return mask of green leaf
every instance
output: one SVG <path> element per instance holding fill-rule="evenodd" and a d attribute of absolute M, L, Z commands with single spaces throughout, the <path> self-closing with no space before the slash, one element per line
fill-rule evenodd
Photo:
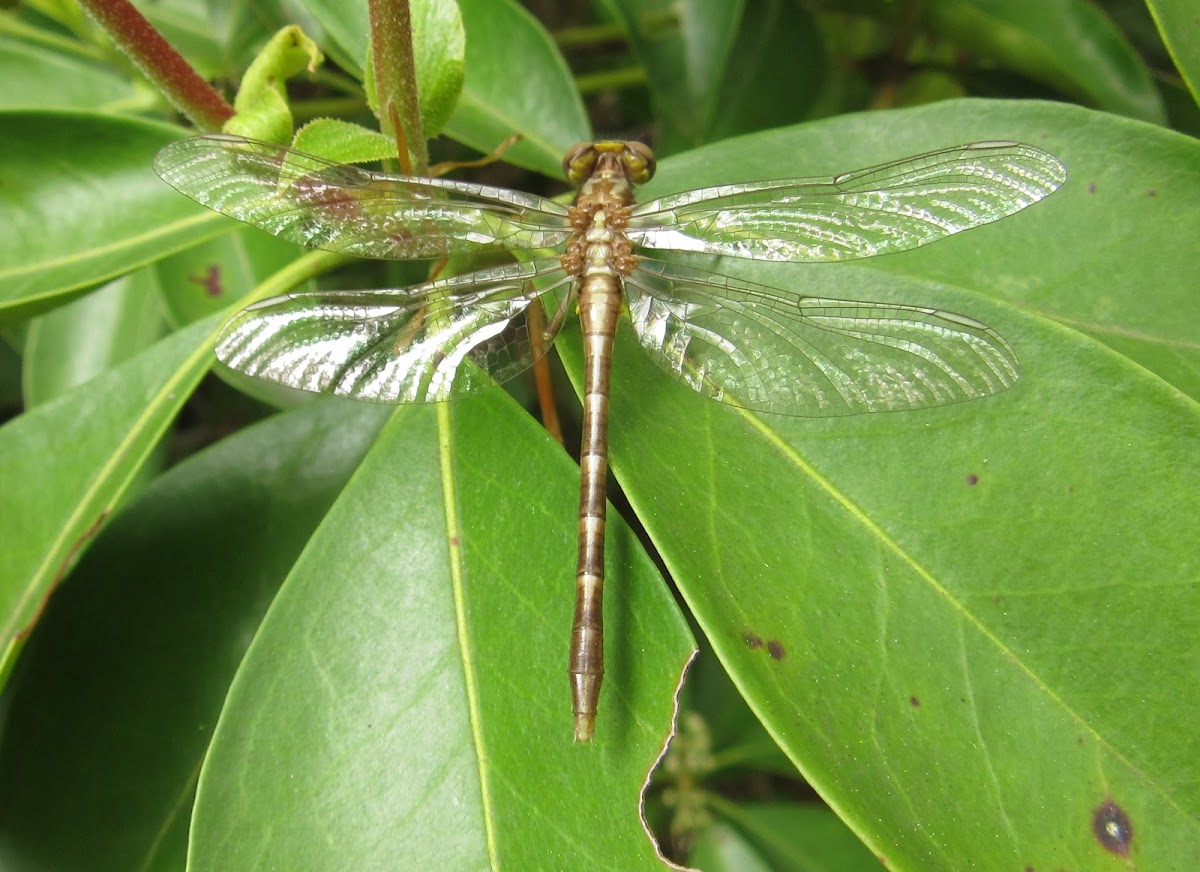
<path fill-rule="evenodd" d="M 426 869 L 507 868 L 591 868 L 660 869 L 638 817 L 640 790 L 670 731 L 674 691 L 692 645 L 670 594 L 630 531 L 615 516 L 609 528 L 606 677 L 594 745 L 574 745 L 565 665 L 573 602 L 578 470 L 541 429 L 500 391 L 445 407 L 401 406 L 304 552 L 271 609 L 234 682 L 199 782 L 189 869 L 228 869 L 249 855 L 281 868 Z"/>
<path fill-rule="evenodd" d="M 1141 342 L 1190 361 L 1200 320 L 1184 243 L 1200 205 L 1195 143 L 1155 127 L 1069 107 L 1033 103 L 960 101 L 914 110 L 847 117 L 721 144 L 664 163 L 648 196 L 709 182 L 840 171 L 961 141 L 1013 138 L 1043 146 L 1065 161 L 1071 175 L 1064 190 L 1019 215 L 915 252 L 852 264 L 793 266 L 723 262 L 719 269 L 796 293 L 908 302 L 960 311 L 989 323 L 1011 342 L 1023 362 L 1023 378 L 1002 395 L 949 408 L 832 420 L 756 416 L 708 402 L 663 377 L 623 331 L 613 358 L 612 467 L 703 631 L 762 721 L 805 776 L 891 869 L 1100 867 L 1110 855 L 1093 835 L 1093 818 L 1113 802 L 1129 815 L 1134 832 L 1162 835 L 1132 843 L 1139 867 L 1171 868 L 1200 849 L 1200 793 L 1193 772 L 1200 702 L 1190 688 L 1200 669 L 1200 649 L 1192 643 L 1200 611 L 1193 543 L 1200 540 L 1200 416 L 1195 402 L 1136 363 L 1063 324 L 1083 306 L 1137 314 L 1136 325 L 1110 321 L 1110 334 L 1138 331 Z M 577 345 L 567 342 L 569 371 L 579 373 Z"/>
<path fill-rule="evenodd" d="M 6 85 L 0 92 L 0 109 L 23 107 L 63 107 L 93 108 L 129 99 L 136 94 L 132 84 L 100 66 L 44 47 L 26 43 L 12 37 L 0 36 L 0 80 Z"/>
<path fill-rule="evenodd" d="M 734 52 L 745 8 L 745 0 L 731 3 L 726 0 L 691 0 L 678 4 L 664 0 L 642 3 L 631 0 L 606 0 L 605 5 L 620 21 L 636 57 L 646 67 L 648 84 L 655 101 L 655 107 L 676 147 L 667 146 L 661 150 L 667 154 L 681 146 L 698 144 L 706 139 L 705 133 L 718 110 L 717 99 L 722 83 L 731 67 L 744 60 L 754 65 L 756 59 L 738 57 Z"/>
<path fill-rule="evenodd" d="M 281 144 L 291 141 L 293 130 L 293 119 L 288 103 L 286 80 L 304 71 L 313 72 L 325 59 L 316 45 L 299 27 L 292 25 L 278 31 L 256 57 L 242 78 L 234 104 L 236 114 L 227 120 L 222 127 L 223 132 Z"/>
<path fill-rule="evenodd" d="M 426 137 L 431 138 L 440 134 L 454 111 L 463 88 L 465 75 L 465 38 L 463 21 L 457 3 L 452 0 L 438 0 L 412 4 L 415 73 L 417 77 L 423 126 Z"/>
<path fill-rule="evenodd" d="M 446 134 L 488 155 L 510 135 L 519 132 L 523 138 L 504 154 L 505 161 L 560 178 L 562 156 L 573 143 L 590 138 L 590 127 L 568 67 L 548 34 L 526 10 L 510 0 L 459 0 L 467 36 L 466 75 L 462 96 L 445 129 Z"/>
<path fill-rule="evenodd" d="M 1152 14 L 1161 36 L 1195 103 L 1200 104 L 1200 30 L 1197 26 L 1195 5 L 1181 0 L 1147 0 L 1147 6 Z"/>
<path fill-rule="evenodd" d="M 1095 4 L 1081 0 L 933 0 L 924 10 L 934 27 L 969 50 L 997 60 L 1006 67 L 1066 91 L 1111 112 L 1154 123 L 1164 123 L 1164 109 L 1150 71 L 1123 35 Z"/>
<path fill-rule="evenodd" d="M 822 86 L 828 61 L 818 25 L 806 7 L 788 0 L 751 3 L 743 15 L 732 52 L 733 62 L 725 68 L 707 118 L 702 141 L 714 141 L 736 135 L 796 122 L 803 119 L 812 106 Z"/>
<path fill-rule="evenodd" d="M 0 495 L 0 526 L 19 546 L 0 551 L 0 675 L 5 678 L 48 597 L 100 531 L 154 447 L 213 360 L 212 351 L 220 319 L 218 315 L 177 332 L 113 370 L 0 427 L 0 477 L 6 484 Z M 311 276 L 313 268 L 336 257 L 312 252 L 275 275 L 259 289 L 259 294 L 277 293 Z"/>
<path fill-rule="evenodd" d="M 211 343 L 216 321 L 208 321 L 171 336 L 126 363 L 52 401 L 18 417 L 0 428 L 0 476 L 6 483 L 0 499 L 0 526 L 15 545 L 0 553 L 0 645 L 3 652 L 0 673 L 5 676 L 47 598 L 106 521 L 124 491 L 210 363 L 205 338 Z M 55 458 L 53 469 L 46 466 L 46 458 Z"/>
<path fill-rule="evenodd" d="M 142 268 L 35 320 L 29 327 L 24 354 L 24 395 L 26 406 L 30 408 L 46 402 L 89 380 L 147 348 L 163 335 L 164 322 L 156 291 L 157 285 L 151 268 Z"/>
<path fill-rule="evenodd" d="M 754 847 L 770 863 L 769 868 L 778 872 L 842 872 L 846 870 L 865 870 L 882 869 L 878 861 L 830 809 L 810 804 L 786 802 L 733 804 L 722 800 L 716 808 L 730 821 L 747 844 Z"/>
<path fill-rule="evenodd" d="M 156 176 L 150 163 L 159 148 L 180 135 L 178 128 L 108 115 L 61 111 L 12 110 L 0 113 L 0 177 L 5 195 L 0 199 L 0 225 L 6 229 L 0 241 L 0 323 L 13 323 L 70 300 L 81 292 L 207 238 L 232 229 L 234 225 L 176 193 Z"/>
<path fill-rule="evenodd" d="M 708 872 L 770 872 L 774 869 L 756 849 L 734 829 L 723 823 L 717 823 L 701 832 L 688 857 L 688 865 Z"/>
<path fill-rule="evenodd" d="M 298 130 L 291 146 L 300 151 L 343 163 L 363 163 L 390 159 L 395 160 L 397 156 L 397 142 L 376 130 L 372 130 L 359 125 L 335 119 L 317 119 Z"/>
<path fill-rule="evenodd" d="M 0 823 L 0 863 L 5 869 L 182 870 L 196 778 L 234 671 L 284 576 L 384 422 L 388 409 L 329 399 L 244 431 L 173 468 L 112 522 L 49 605 L 44 620 L 26 650 L 7 700 L 5 740 L 0 746 L 0 789 L 8 799 Z"/>
<path fill-rule="evenodd" d="M 705 142 L 801 120 L 812 103 L 821 84 L 826 63 L 821 36 L 811 14 L 798 3 L 774 0 L 749 4 L 712 0 L 644 3 L 633 0 L 606 0 L 605 4 L 621 22 L 635 56 L 646 69 L 648 87 L 662 124 L 655 151 L 662 157 Z"/>
<path fill-rule="evenodd" d="M 338 47 L 326 46 L 327 51 L 338 60 L 338 65 L 361 81 L 364 73 L 364 61 L 367 56 L 369 25 L 367 13 L 367 4 L 345 0 L 300 0 L 299 5 L 323 27 L 327 36 Z"/>

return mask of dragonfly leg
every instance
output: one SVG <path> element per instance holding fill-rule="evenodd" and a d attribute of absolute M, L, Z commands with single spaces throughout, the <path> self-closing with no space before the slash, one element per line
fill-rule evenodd
<path fill-rule="evenodd" d="M 569 293 L 557 310 L 542 334 L 543 341 L 549 341 L 556 336 L 578 296 L 578 282 L 572 282 Z"/>
<path fill-rule="evenodd" d="M 438 163 L 430 167 L 429 174 L 434 177 L 439 177 L 455 169 L 480 167 L 499 161 L 510 148 L 523 138 L 520 133 L 513 133 L 507 137 L 489 154 L 481 158 L 470 161 L 450 161 Z"/>

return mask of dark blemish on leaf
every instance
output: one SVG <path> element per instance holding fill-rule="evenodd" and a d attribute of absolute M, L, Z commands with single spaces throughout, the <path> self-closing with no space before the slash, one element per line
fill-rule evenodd
<path fill-rule="evenodd" d="M 915 708 L 919 708 L 921 704 L 919 698 L 915 695 L 910 697 L 909 701 L 911 706 Z"/>
<path fill-rule="evenodd" d="M 1133 834 L 1132 824 L 1126 812 L 1112 800 L 1107 800 L 1096 809 L 1093 815 L 1092 826 L 1093 832 L 1103 848 L 1111 853 L 1121 857 L 1128 857 Z"/>
<path fill-rule="evenodd" d="M 1028 865 L 1024 868 L 1023 872 L 1036 872 L 1036 871 L 1033 866 L 1029 865 Z"/>
<path fill-rule="evenodd" d="M 203 276 L 189 276 L 188 281 L 196 284 L 203 288 L 208 295 L 212 297 L 217 297 L 221 296 L 223 292 L 220 279 L 220 265 L 213 264 L 208 266 L 207 270 Z"/>
<path fill-rule="evenodd" d="M 1146 191 L 1148 197 L 1153 198 L 1157 196 L 1157 193 L 1155 189 L 1150 189 Z"/>
<path fill-rule="evenodd" d="M 972 473 L 966 477 L 966 482 L 969 486 L 973 486 L 977 484 L 979 480 L 979 478 L 976 474 Z"/>
<path fill-rule="evenodd" d="M 744 643 L 751 649 L 757 649 L 763 647 L 764 643 L 761 637 L 748 631 L 743 634 Z"/>
<path fill-rule="evenodd" d="M 459 537 L 455 536 L 451 538 L 450 543 L 452 547 L 459 547 Z"/>
<path fill-rule="evenodd" d="M 777 661 L 785 658 L 786 652 L 784 646 L 779 641 L 774 640 L 767 642 L 767 649 L 770 656 Z"/>
<path fill-rule="evenodd" d="M 1096 185 L 1094 182 L 1090 182 L 1087 187 L 1088 193 L 1096 193 Z"/>

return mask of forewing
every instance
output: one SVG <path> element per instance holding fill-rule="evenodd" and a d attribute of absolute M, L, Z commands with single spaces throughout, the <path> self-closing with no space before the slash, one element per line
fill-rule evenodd
<path fill-rule="evenodd" d="M 817 417 L 932 407 L 985 396 L 1006 388 L 1018 378 L 1018 361 L 1008 344 L 986 325 L 954 313 L 922 307 L 797 296 L 791 299 L 768 287 L 688 267 L 644 259 L 625 284 L 629 308 L 640 342 L 662 369 L 707 397 L 747 408 L 777 414 Z"/>
<path fill-rule="evenodd" d="M 629 225 L 629 237 L 640 246 L 776 261 L 837 261 L 908 250 L 1010 215 L 1048 196 L 1066 180 L 1066 168 L 1054 156 L 1028 145 L 1010 142 L 981 142 L 938 151 L 834 177 L 780 180 L 718 186 L 667 196 L 635 207 Z"/>
<path fill-rule="evenodd" d="M 510 190 L 449 180 L 393 176 L 328 161 L 277 145 L 216 133 L 174 142 L 159 151 L 154 169 L 170 185 L 205 206 L 301 245 L 369 258 L 412 259 L 501 250 L 552 247 L 564 242 L 569 234 L 566 209 L 550 200 Z"/>
<path fill-rule="evenodd" d="M 408 289 L 303 293 L 272 298 L 241 310 L 224 325 L 215 351 L 220 361 L 245 374 L 303 390 L 396 404 L 439 401 L 476 392 L 512 378 L 532 364 L 554 338 L 543 336 L 544 319 L 530 313 L 530 303 L 539 295 L 571 281 L 556 258 L 485 270 Z"/>

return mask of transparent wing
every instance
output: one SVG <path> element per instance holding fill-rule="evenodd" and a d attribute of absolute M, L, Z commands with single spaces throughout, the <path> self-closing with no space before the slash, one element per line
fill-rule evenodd
<path fill-rule="evenodd" d="M 328 161 L 276 145 L 228 135 L 205 135 L 177 141 L 161 149 L 154 162 L 157 173 L 174 188 L 213 210 L 261 228 L 277 236 L 302 245 L 370 258 L 413 259 L 508 249 L 553 247 L 568 238 L 567 209 L 544 198 L 505 189 L 448 180 L 393 176 Z"/>
<path fill-rule="evenodd" d="M 406 289 L 303 293 L 272 298 L 241 310 L 224 325 L 216 349 L 217 357 L 232 369 L 298 389 L 397 404 L 440 401 L 472 393 L 510 379 L 530 366 L 554 339 L 542 337 L 545 326 L 540 307 L 529 305 L 537 296 L 571 281 L 555 258 L 475 272 Z"/>
<path fill-rule="evenodd" d="M 650 248 L 697 252 L 776 261 L 837 261 L 907 250 L 1010 215 L 1048 196 L 1066 180 L 1066 168 L 1055 157 L 1031 146 L 1010 142 L 982 142 L 950 148 L 830 178 L 805 178 L 716 186 L 668 196 L 634 207 L 628 233 L 635 243 Z"/>
<path fill-rule="evenodd" d="M 938 406 L 989 395 L 1010 386 L 1018 377 L 1018 361 L 1006 342 L 984 324 L 951 312 L 912 306 L 807 297 L 786 298 L 775 289 L 697 269 L 643 258 L 625 285 L 629 308 L 639 341 L 663 370 L 707 397 L 752 409 L 777 414 L 822 417 Z"/>

